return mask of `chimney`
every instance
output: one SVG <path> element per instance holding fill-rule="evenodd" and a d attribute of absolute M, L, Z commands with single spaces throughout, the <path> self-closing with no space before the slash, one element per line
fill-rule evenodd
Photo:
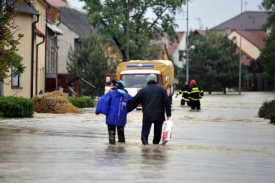
<path fill-rule="evenodd" d="M 231 30 L 229 27 L 226 27 L 225 30 L 225 35 L 228 36 L 226 35 L 230 34 Z"/>

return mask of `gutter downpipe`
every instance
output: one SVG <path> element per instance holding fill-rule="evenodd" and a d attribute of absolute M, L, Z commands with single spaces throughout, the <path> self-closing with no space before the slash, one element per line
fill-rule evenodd
<path fill-rule="evenodd" d="M 32 36 L 31 55 L 32 53 L 31 58 L 31 74 L 30 78 L 31 76 L 30 80 L 31 82 L 30 91 L 31 89 L 30 94 L 30 98 L 34 97 L 33 96 L 33 82 L 34 66 L 33 67 L 34 59 L 34 38 L 36 35 L 34 33 L 34 28 L 36 23 L 39 22 L 39 18 L 40 14 L 37 14 L 39 15 L 35 15 L 37 16 L 37 20 L 32 23 Z"/>
<path fill-rule="evenodd" d="M 38 49 L 39 45 L 43 44 L 45 41 L 45 36 L 43 36 L 43 40 L 39 43 L 36 45 L 36 71 L 35 84 L 36 88 L 35 86 L 35 95 L 37 95 L 38 83 Z"/>
<path fill-rule="evenodd" d="M 51 63 L 51 53 L 52 49 L 51 44 L 53 38 L 57 37 L 57 35 L 55 31 L 54 36 L 50 37 L 50 47 L 49 45 L 50 49 L 50 54 L 49 59 L 49 63 Z M 57 76 L 57 70 L 56 72 L 56 89 L 57 91 L 58 84 L 57 81 L 58 83 Z M 55 55 L 56 50 L 54 47 L 54 57 Z M 56 68 L 57 66 L 57 61 L 56 63 Z"/>

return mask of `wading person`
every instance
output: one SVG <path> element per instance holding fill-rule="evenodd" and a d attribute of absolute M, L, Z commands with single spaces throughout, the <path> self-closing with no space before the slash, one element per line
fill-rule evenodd
<path fill-rule="evenodd" d="M 125 86 L 124 82 L 120 80 L 116 84 L 116 86 L 114 90 L 112 90 L 108 93 L 110 96 L 109 111 L 107 115 L 106 116 L 106 122 L 108 129 L 109 139 L 109 143 L 115 145 L 116 143 L 116 130 L 117 132 L 118 138 L 118 142 L 123 143 L 125 143 L 125 139 L 124 128 L 126 124 L 127 120 L 128 106 L 128 104 L 132 97 L 128 93 L 124 88 Z"/>
<path fill-rule="evenodd" d="M 188 106 L 190 106 L 189 101 L 190 101 L 188 93 L 189 86 L 189 82 L 187 81 L 185 81 L 185 83 L 177 93 L 175 97 L 177 98 L 177 96 L 182 94 L 181 105 L 182 105 L 184 106 L 186 102 L 187 107 Z"/>
<path fill-rule="evenodd" d="M 190 85 L 188 92 L 189 97 L 190 101 L 191 110 L 196 110 L 194 109 L 200 110 L 201 108 L 200 100 L 203 96 L 204 94 L 202 89 L 197 85 L 196 80 L 192 79 L 194 80 L 191 80 Z"/>
<path fill-rule="evenodd" d="M 152 124 L 154 124 L 154 131 L 153 144 L 159 144 L 161 139 L 162 127 L 163 123 L 165 120 L 165 113 L 166 111 L 167 120 L 169 120 L 171 113 L 171 106 L 166 89 L 157 83 L 157 78 L 155 74 L 150 74 L 147 78 L 147 86 L 139 90 L 137 94 L 133 97 L 129 104 L 129 111 L 131 111 L 137 107 L 140 103 L 142 106 L 143 117 L 142 121 L 141 140 L 144 145 L 148 145 L 148 139 L 150 131 Z"/>

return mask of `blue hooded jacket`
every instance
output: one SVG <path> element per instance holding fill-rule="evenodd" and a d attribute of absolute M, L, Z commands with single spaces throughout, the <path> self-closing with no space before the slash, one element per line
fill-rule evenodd
<path fill-rule="evenodd" d="M 119 89 L 115 90 L 114 90 L 109 93 L 110 97 L 110 105 L 108 115 L 106 115 L 106 124 L 109 125 L 113 125 L 123 127 L 126 125 L 128 109 L 128 104 L 132 97 L 126 92 L 119 91 Z"/>

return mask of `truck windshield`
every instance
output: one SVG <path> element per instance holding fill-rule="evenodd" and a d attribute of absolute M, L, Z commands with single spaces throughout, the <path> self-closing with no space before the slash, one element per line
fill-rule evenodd
<path fill-rule="evenodd" d="M 125 87 L 128 88 L 142 88 L 147 85 L 147 78 L 149 74 L 125 74 L 127 75 L 122 75 L 122 79 L 125 83 Z"/>

